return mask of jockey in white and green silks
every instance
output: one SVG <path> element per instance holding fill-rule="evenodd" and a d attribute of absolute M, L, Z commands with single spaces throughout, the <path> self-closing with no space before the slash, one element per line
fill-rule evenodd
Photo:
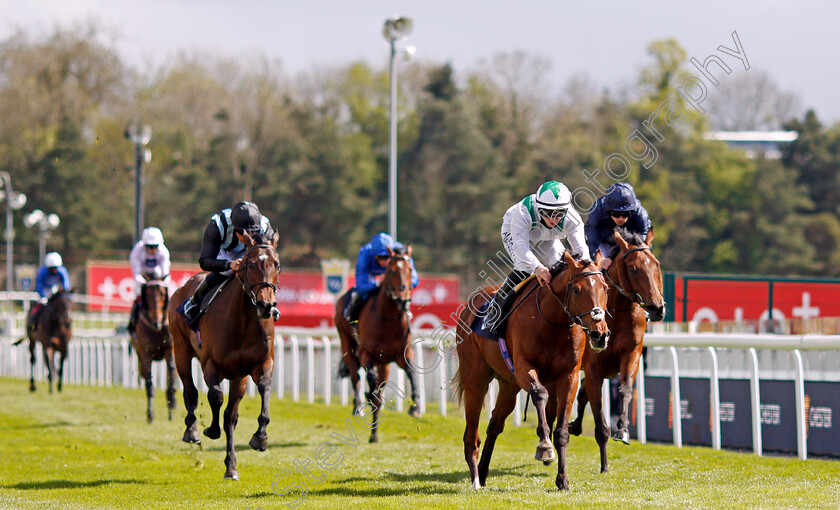
<path fill-rule="evenodd" d="M 494 332 L 499 318 L 502 317 L 515 286 L 531 274 L 535 274 L 541 285 L 547 284 L 551 278 L 549 268 L 561 261 L 565 250 L 562 240 L 567 240 L 574 255 L 588 253 L 584 235 L 584 226 L 581 217 L 571 206 L 571 193 L 565 185 L 556 181 L 548 181 L 541 185 L 535 194 L 529 195 L 509 208 L 504 215 L 501 233 L 504 246 L 514 264 L 513 270 L 495 296 L 485 318 L 486 330 Z"/>

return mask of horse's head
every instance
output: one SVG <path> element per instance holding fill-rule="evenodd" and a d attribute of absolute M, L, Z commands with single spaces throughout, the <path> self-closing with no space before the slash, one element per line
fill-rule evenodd
<path fill-rule="evenodd" d="M 641 236 L 628 234 L 624 231 L 625 237 L 617 228 L 614 234 L 619 250 L 615 257 L 617 268 L 613 270 L 617 276 L 616 280 L 626 296 L 644 308 L 648 313 L 652 321 L 660 321 L 664 319 L 666 307 L 663 295 L 663 280 L 659 261 L 653 253 L 650 247 L 654 237 L 654 232 L 651 227 L 646 239 L 641 239 Z"/>
<path fill-rule="evenodd" d="M 71 303 L 70 296 L 73 290 L 65 290 L 59 286 L 59 290 L 51 296 L 45 306 L 45 311 L 48 315 L 51 327 L 56 328 L 56 335 L 60 331 L 69 331 L 71 324 Z"/>
<path fill-rule="evenodd" d="M 404 250 L 399 251 L 389 250 L 390 254 L 386 272 L 383 278 L 382 287 L 390 299 L 397 302 L 403 312 L 409 310 L 411 299 L 411 264 L 410 259 L 412 250 L 411 245 L 407 245 Z"/>
<path fill-rule="evenodd" d="M 565 292 L 564 305 L 567 313 L 576 323 L 580 324 L 586 333 L 591 348 L 596 351 L 600 351 L 606 348 L 610 334 L 605 319 L 608 286 L 600 270 L 600 264 L 603 258 L 601 254 L 597 254 L 594 261 L 584 260 L 576 260 L 567 250 L 564 255 L 564 259 L 568 267 L 568 280 L 556 277 L 552 281 L 552 285 L 566 287 L 561 289 L 552 288 L 555 293 L 561 295 Z"/>
<path fill-rule="evenodd" d="M 153 329 L 157 331 L 161 330 L 165 323 L 166 319 L 166 310 L 168 306 L 169 298 L 168 288 L 163 281 L 157 280 L 149 280 L 141 287 L 141 297 L 142 313 L 145 315 Z"/>
<path fill-rule="evenodd" d="M 241 235 L 247 250 L 240 268 L 237 272 L 237 276 L 242 283 L 245 291 L 256 308 L 258 317 L 262 319 L 275 318 L 276 308 L 275 291 L 281 269 L 276 247 L 279 236 L 277 232 L 250 234 L 246 232 Z"/>

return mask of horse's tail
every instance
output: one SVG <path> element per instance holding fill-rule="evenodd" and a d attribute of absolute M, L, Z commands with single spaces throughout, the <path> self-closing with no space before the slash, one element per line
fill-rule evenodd
<path fill-rule="evenodd" d="M 460 370 L 458 370 L 453 377 L 450 382 L 450 387 L 453 392 L 456 402 L 460 407 L 463 403 L 464 389 L 463 384 L 461 379 Z"/>
<path fill-rule="evenodd" d="M 29 339 L 28 336 L 24 336 L 19 339 L 12 344 L 14 346 L 16 346 Z"/>

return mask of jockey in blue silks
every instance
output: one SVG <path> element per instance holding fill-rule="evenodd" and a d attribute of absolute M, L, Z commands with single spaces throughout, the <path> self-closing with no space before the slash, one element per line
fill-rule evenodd
<path fill-rule="evenodd" d="M 633 187 L 629 183 L 620 182 L 611 185 L 606 194 L 597 200 L 595 206 L 589 214 L 585 226 L 586 240 L 590 253 L 593 258 L 599 249 L 606 258 L 602 263 L 602 269 L 608 269 L 612 262 L 610 258 L 611 252 L 617 245 L 614 236 L 614 230 L 616 226 L 622 226 L 631 233 L 641 235 L 644 239 L 651 228 L 651 223 L 648 213 L 636 197 Z"/>
<path fill-rule="evenodd" d="M 360 249 L 357 259 L 355 270 L 355 286 L 350 295 L 350 299 L 345 304 L 343 315 L 351 323 L 357 322 L 358 313 L 365 302 L 379 286 L 376 277 L 385 273 L 387 269 L 389 258 L 394 251 L 403 251 L 403 245 L 393 240 L 389 234 L 380 233 L 373 236 L 370 242 L 366 244 Z M 419 283 L 419 278 L 412 259 L 410 257 L 411 271 L 411 284 L 413 290 Z"/>
<path fill-rule="evenodd" d="M 40 300 L 32 306 L 29 317 L 28 328 L 34 327 L 37 323 L 38 316 L 44 305 L 51 296 L 59 289 L 67 291 L 71 290 L 71 284 L 68 272 L 64 266 L 61 256 L 56 252 L 50 252 L 45 255 L 44 260 L 44 265 L 37 271 L 35 282 L 35 290 L 39 294 Z"/>

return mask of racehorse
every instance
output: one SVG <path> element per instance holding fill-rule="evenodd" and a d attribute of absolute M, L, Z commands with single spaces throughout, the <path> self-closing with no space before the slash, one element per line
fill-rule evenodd
<path fill-rule="evenodd" d="M 416 376 L 410 364 L 412 353 L 408 347 L 410 328 L 408 314 L 411 298 L 411 246 L 407 245 L 404 254 L 391 250 L 386 271 L 376 294 L 366 301 L 359 313 L 358 329 L 354 333 L 353 326 L 343 317 L 344 301 L 349 298 L 349 290 L 337 301 L 334 318 L 340 338 L 344 364 L 349 371 L 354 393 L 358 395 L 359 376 L 358 369 L 364 366 L 369 389 L 365 397 L 373 408 L 373 424 L 369 443 L 378 442 L 378 425 L 380 408 L 384 400 L 381 395 L 389 375 L 389 363 L 394 362 L 407 374 L 412 390 L 412 401 L 407 414 L 419 418 Z M 354 412 L 362 412 L 358 397 L 354 397 Z"/>
<path fill-rule="evenodd" d="M 631 235 L 617 228 L 614 235 L 619 247 L 613 257 L 614 262 L 606 273 L 610 286 L 607 309 L 608 313 L 607 323 L 612 333 L 611 340 L 607 348 L 599 352 L 589 348 L 585 349 L 582 364 L 585 375 L 578 397 L 578 416 L 570 426 L 570 432 L 574 435 L 581 434 L 583 414 L 587 400 L 590 404 L 595 423 L 595 437 L 600 449 L 601 473 L 608 471 L 606 449 L 610 431 L 609 417 L 604 417 L 602 410 L 601 389 L 604 379 L 612 378 L 621 373 L 621 382 L 619 388 L 619 416 L 616 433 L 612 439 L 630 444 L 628 411 L 633 395 L 633 383 L 638 372 L 647 320 L 645 312 L 649 313 L 651 321 L 659 321 L 664 318 L 666 306 L 663 296 L 663 280 L 659 261 L 653 254 L 650 245 L 655 237 L 652 228 L 645 239 L 638 235 Z"/>
<path fill-rule="evenodd" d="M 274 326 L 273 313 L 276 308 L 275 293 L 280 267 L 276 246 L 279 235 L 256 234 L 252 236 L 246 233 L 242 235 L 247 249 L 240 268 L 230 276 L 209 311 L 200 318 L 198 335 L 189 328 L 183 316 L 176 311 L 177 307 L 192 295 L 207 273 L 200 273 L 192 277 L 174 293 L 168 315 L 177 370 L 184 387 L 184 401 L 187 412 L 185 420 L 186 428 L 182 441 L 190 443 L 201 443 L 197 432 L 195 410 L 198 403 L 198 392 L 192 377 L 192 359 L 198 357 L 208 389 L 208 399 L 212 413 L 212 424 L 202 432 L 209 438 L 216 439 L 220 438 L 219 412 L 225 398 L 219 384 L 224 378 L 230 381 L 228 404 L 224 412 L 224 429 L 226 437 L 225 478 L 238 480 L 233 434 L 238 418 L 239 403 L 246 390 L 247 378 L 249 374 L 256 383 L 261 399 L 261 410 L 258 420 L 258 428 L 248 444 L 255 450 L 265 451 L 268 445 L 266 427 L 269 422 L 269 401 L 274 361 Z"/>
<path fill-rule="evenodd" d="M 140 295 L 140 306 L 135 333 L 132 337 L 132 342 L 138 355 L 138 363 L 139 373 L 145 380 L 148 403 L 147 410 L 147 419 L 150 424 L 154 421 L 153 408 L 154 389 L 151 369 L 152 361 L 158 361 L 165 360 L 167 367 L 167 391 L 168 417 L 171 422 L 176 403 L 174 382 L 175 376 L 175 365 L 172 353 L 172 338 L 169 331 L 169 323 L 166 316 L 169 300 L 168 289 L 164 282 L 160 280 L 152 279 L 143 284 Z"/>
<path fill-rule="evenodd" d="M 464 438 L 464 453 L 470 472 L 473 487 L 477 489 L 485 485 L 491 457 L 497 437 L 503 430 L 506 417 L 513 411 L 520 388 L 528 391 L 537 411 L 537 434 L 540 440 L 534 457 L 548 465 L 555 457 L 549 437 L 555 416 L 559 422 L 552 439 L 559 455 L 558 472 L 555 482 L 559 489 L 569 489 L 566 462 L 569 418 L 577 386 L 581 361 L 585 342 L 595 349 L 605 349 L 610 334 L 603 316 L 607 301 L 607 285 L 600 270 L 602 256 L 598 255 L 594 261 L 574 259 L 567 250 L 564 254 L 564 262 L 551 269 L 551 281 L 545 287 L 532 280 L 515 299 L 503 330 L 513 368 L 509 370 L 500 349 L 501 344 L 477 335 L 470 327 L 478 309 L 488 298 L 488 288 L 471 296 L 469 306 L 461 312 L 457 328 L 457 349 L 460 365 L 453 382 L 456 395 L 464 404 L 466 423 Z M 489 384 L 494 377 L 499 383 L 499 394 L 489 422 L 484 450 L 478 463 L 480 440 L 478 432 L 479 418 Z M 552 411 L 547 419 L 547 407 Z"/>
<path fill-rule="evenodd" d="M 39 313 L 36 323 L 33 328 L 27 328 L 28 332 L 31 370 L 30 391 L 34 392 L 36 389 L 34 377 L 35 365 L 35 354 L 37 345 L 39 341 L 43 347 L 44 358 L 48 369 L 49 391 L 53 394 L 53 379 L 57 369 L 57 388 L 60 393 L 62 389 L 63 368 L 72 334 L 70 290 L 59 289 L 50 298 Z M 55 353 L 59 354 L 58 366 L 55 365 Z M 16 344 L 21 342 L 27 338 L 23 337 Z"/>

